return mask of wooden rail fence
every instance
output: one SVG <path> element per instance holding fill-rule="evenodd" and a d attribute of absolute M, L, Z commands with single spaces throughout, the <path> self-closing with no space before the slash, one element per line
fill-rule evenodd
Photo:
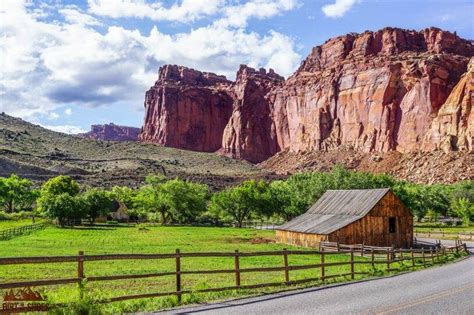
<path fill-rule="evenodd" d="M 44 223 L 37 223 L 35 224 L 27 225 L 11 228 L 4 230 L 0 231 L 0 240 L 7 240 L 15 236 L 21 235 L 32 232 L 33 231 L 42 229 L 46 226 L 45 225 Z"/>
<path fill-rule="evenodd" d="M 368 265 L 374 267 L 378 265 L 386 266 L 385 271 L 395 271 L 399 270 L 393 267 L 394 263 L 406 261 L 410 261 L 408 268 L 431 265 L 441 262 L 442 257 L 454 252 L 467 251 L 466 244 L 456 243 L 456 246 L 439 248 L 427 250 L 423 249 L 396 249 L 391 248 L 383 249 L 367 246 L 362 249 L 354 247 L 336 252 L 321 250 L 292 250 L 249 252 L 203 252 L 185 253 L 177 249 L 175 253 L 159 254 L 123 254 L 87 255 L 81 250 L 78 255 L 72 256 L 24 257 L 0 258 L 0 266 L 24 264 L 46 264 L 72 262 L 77 263 L 77 276 L 58 279 L 49 279 L 15 282 L 0 282 L 0 290 L 39 286 L 47 286 L 77 283 L 81 290 L 90 282 L 159 277 L 171 276 L 175 278 L 176 290 L 169 292 L 160 292 L 119 296 L 97 301 L 97 303 L 107 303 L 135 299 L 169 296 L 177 296 L 179 302 L 183 294 L 259 288 L 266 287 L 297 284 L 314 281 L 324 281 L 331 278 L 348 277 L 353 280 L 356 275 L 366 275 L 370 272 L 356 271 L 356 265 Z M 86 276 L 85 263 L 93 261 L 134 260 L 162 260 L 169 259 L 175 260 L 175 271 L 141 274 L 127 274 L 103 276 Z M 183 286 L 183 278 L 187 275 L 200 275 L 202 274 L 233 274 L 235 279 L 235 285 L 231 286 L 191 290 Z M 233 268 L 216 270 L 183 270 L 181 266 L 182 260 L 195 257 L 227 257 L 234 258 Z M 282 256 L 282 266 L 251 268 L 242 268 L 239 261 L 243 257 L 260 257 L 263 256 Z M 279 282 L 252 284 L 242 284 L 241 273 L 256 273 L 258 272 L 282 272 L 283 281 Z M 303 265 L 290 265 L 288 257 L 294 255 L 319 255 L 320 259 L 319 263 Z M 317 272 L 310 278 L 291 280 L 291 271 L 309 269 L 319 269 L 319 276 Z M 327 275 L 328 268 L 334 266 L 350 266 L 349 273 Z M 326 256 L 335 254 L 347 254 L 348 258 L 346 261 L 326 262 Z M 357 253 L 368 258 L 361 260 L 355 260 L 353 256 Z"/>

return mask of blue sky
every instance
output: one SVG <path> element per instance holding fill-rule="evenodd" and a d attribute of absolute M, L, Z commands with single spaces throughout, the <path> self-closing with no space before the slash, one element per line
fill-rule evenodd
<path fill-rule="evenodd" d="M 335 36 L 368 30 L 377 30 L 387 26 L 420 30 L 432 26 L 452 31 L 467 39 L 474 39 L 474 1 L 470 0 L 213 0 L 189 0 L 157 1 L 134 0 L 42 1 L 2 0 L 0 4 L 0 53 L 0 110 L 55 130 L 73 133 L 88 130 L 91 124 L 112 122 L 132 126 L 142 126 L 144 92 L 155 82 L 159 66 L 167 63 L 180 64 L 225 75 L 232 79 L 239 65 L 243 63 L 256 67 L 271 67 L 284 76 L 290 75 L 312 48 Z"/>

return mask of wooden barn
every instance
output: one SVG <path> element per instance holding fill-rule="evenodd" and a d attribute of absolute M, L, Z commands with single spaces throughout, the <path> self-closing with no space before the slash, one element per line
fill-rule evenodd
<path fill-rule="evenodd" d="M 413 242 L 413 216 L 411 212 L 390 189 L 368 189 L 366 190 L 329 190 L 305 213 L 279 227 L 276 232 L 277 242 L 293 245 L 311 247 L 319 247 L 320 242 L 324 241 L 335 242 L 342 244 L 362 244 L 374 246 L 380 246 L 411 247 Z"/>

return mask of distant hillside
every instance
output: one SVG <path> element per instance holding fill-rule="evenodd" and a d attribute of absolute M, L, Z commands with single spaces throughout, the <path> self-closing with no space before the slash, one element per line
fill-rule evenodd
<path fill-rule="evenodd" d="M 49 177 L 61 174 L 69 174 L 81 182 L 95 186 L 129 185 L 134 186 L 139 185 L 146 175 L 154 173 L 164 173 L 169 177 L 179 176 L 201 182 L 205 182 L 217 188 L 251 177 L 270 176 L 252 164 L 210 153 L 193 152 L 171 148 L 162 147 L 151 144 L 136 142 L 118 142 L 87 139 L 52 131 L 4 114 L 0 114 L 0 176 L 7 176 L 13 173 L 36 180 L 43 180 Z"/>

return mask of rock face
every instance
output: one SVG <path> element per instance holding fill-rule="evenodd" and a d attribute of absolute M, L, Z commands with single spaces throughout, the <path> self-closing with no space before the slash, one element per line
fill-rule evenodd
<path fill-rule="evenodd" d="M 468 71 L 464 74 L 456 85 L 432 122 L 430 128 L 425 137 L 423 144 L 423 151 L 432 151 L 437 149 L 441 149 L 446 152 L 459 150 L 472 152 L 474 145 L 474 111 L 472 107 L 474 95 L 474 58 L 471 58 L 468 68 Z"/>
<path fill-rule="evenodd" d="M 201 72 L 184 67 L 173 65 L 167 65 L 160 68 L 158 82 L 146 93 L 145 102 L 145 121 L 140 136 L 141 140 L 166 146 L 196 151 L 213 152 L 221 148 L 223 131 L 232 113 L 233 98 L 229 92 L 232 82 L 227 80 L 224 76 L 220 76 L 210 73 Z"/>
<path fill-rule="evenodd" d="M 101 125 L 91 125 L 91 131 L 83 134 L 79 134 L 80 137 L 84 138 L 100 140 L 117 141 L 138 141 L 139 135 L 141 130 L 140 128 L 124 126 L 116 125 L 112 123 Z"/>
<path fill-rule="evenodd" d="M 260 162 L 281 151 L 297 153 L 346 149 L 362 152 L 377 152 L 398 151 L 403 153 L 439 150 L 473 150 L 473 129 L 472 98 L 474 61 L 468 68 L 469 60 L 474 54 L 474 44 L 451 33 L 434 28 L 417 31 L 387 28 L 380 31 L 346 35 L 332 39 L 314 48 L 295 73 L 285 81 L 272 71 L 257 70 L 241 65 L 234 83 L 216 75 L 176 66 L 161 67 L 158 82 L 147 92 L 145 103 L 146 115 L 141 139 L 168 146 L 201 151 L 213 151 L 254 162 Z"/>
<path fill-rule="evenodd" d="M 228 122 L 223 134 L 222 153 L 229 156 L 247 160 L 253 162 L 260 162 L 277 153 L 280 149 L 278 146 L 277 138 L 271 117 L 272 107 L 274 99 L 269 92 L 276 86 L 282 83 L 284 79 L 271 70 L 267 73 L 265 69 L 255 70 L 246 66 L 241 66 L 237 73 L 236 80 L 232 87 L 234 99 L 232 116 Z"/>

